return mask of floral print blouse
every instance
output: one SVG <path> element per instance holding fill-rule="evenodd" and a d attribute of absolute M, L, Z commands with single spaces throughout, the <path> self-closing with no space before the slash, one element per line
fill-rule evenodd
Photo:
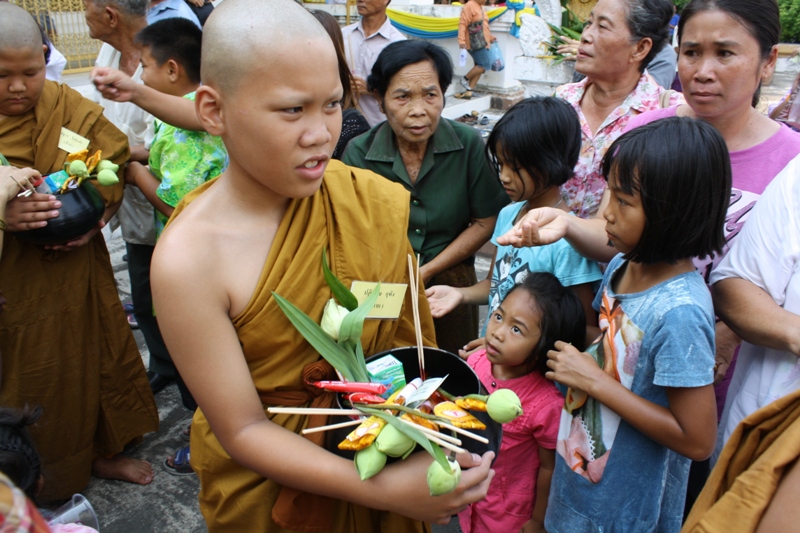
<path fill-rule="evenodd" d="M 590 82 L 588 77 L 577 83 L 565 84 L 557 89 L 555 95 L 571 104 L 577 112 L 581 124 L 582 140 L 580 155 L 573 177 L 562 186 L 562 195 L 569 208 L 580 218 L 590 218 L 596 216 L 606 185 L 601 170 L 602 159 L 610 145 L 623 133 L 631 117 L 652 110 L 661 108 L 660 95 L 665 89 L 659 86 L 649 74 L 645 72 L 641 76 L 637 85 L 620 106 L 615 109 L 604 121 L 596 133 L 592 132 L 582 111 L 580 105 L 586 89 Z M 669 100 L 669 107 L 684 103 L 683 95 L 674 91 Z"/>

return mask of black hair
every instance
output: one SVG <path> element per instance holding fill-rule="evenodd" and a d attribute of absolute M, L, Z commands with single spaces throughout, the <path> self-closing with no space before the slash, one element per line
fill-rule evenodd
<path fill-rule="evenodd" d="M 717 10 L 725 13 L 743 25 L 758 42 L 762 60 L 767 60 L 772 50 L 779 42 L 781 34 L 780 13 L 776 0 L 693 0 L 684 7 L 678 25 L 678 42 L 681 43 L 685 24 L 696 15 L 704 11 L 710 11 Z M 760 98 L 761 84 L 753 95 L 752 106 L 756 107 Z"/>
<path fill-rule="evenodd" d="M 603 160 L 602 168 L 606 181 L 612 173 L 620 190 L 627 194 L 639 193 L 646 221 L 639 243 L 624 258 L 644 265 L 661 262 L 674 263 L 680 259 L 711 256 L 715 252 L 721 252 L 725 242 L 723 227 L 730 198 L 731 184 L 731 168 L 728 150 L 722 135 L 706 122 L 685 117 L 671 117 L 656 121 L 623 134 L 609 148 Z"/>
<path fill-rule="evenodd" d="M 343 88 L 342 109 L 356 108 L 358 104 L 358 92 L 351 90 L 355 83 L 352 73 L 347 63 L 346 56 L 344 50 L 344 43 L 341 28 L 334 16 L 327 12 L 318 9 L 309 11 L 320 23 L 331 37 L 336 52 L 339 69 L 340 80 Z"/>
<path fill-rule="evenodd" d="M 488 158 L 499 175 L 500 170 L 498 155 L 515 170 L 523 169 L 531 176 L 535 183 L 535 192 L 563 184 L 572 177 L 580 154 L 582 138 L 580 124 L 577 113 L 572 106 L 559 98 L 535 96 L 523 100 L 511 107 L 495 126 L 487 139 L 486 152 Z"/>
<path fill-rule="evenodd" d="M 652 48 L 639 66 L 640 72 L 643 72 L 655 56 L 661 51 L 668 41 L 670 35 L 669 28 L 669 23 L 674 13 L 674 5 L 671 0 L 626 0 L 627 7 L 626 12 L 626 20 L 629 31 L 636 42 L 649 37 L 652 41 Z"/>
<path fill-rule="evenodd" d="M 535 371 L 543 375 L 548 371 L 547 362 L 547 352 L 555 348 L 555 342 L 559 341 L 568 342 L 580 350 L 585 349 L 586 327 L 586 315 L 581 301 L 571 289 L 564 287 L 554 275 L 548 272 L 531 272 L 505 296 L 506 297 L 519 289 L 526 291 L 534 301 L 540 316 L 539 328 L 541 333 L 540 339 L 527 359 L 526 364 L 529 372 Z"/>
<path fill-rule="evenodd" d="M 150 53 L 156 61 L 160 67 L 171 59 L 180 65 L 184 70 L 189 80 L 196 84 L 200 84 L 201 49 L 202 31 L 193 22 L 182 18 L 170 18 L 161 20 L 147 26 L 136 34 L 135 42 L 141 46 L 150 48 Z"/>
<path fill-rule="evenodd" d="M 444 102 L 444 95 L 452 80 L 453 74 L 453 65 L 449 54 L 441 47 L 428 41 L 420 40 L 406 40 L 392 43 L 382 50 L 377 59 L 367 80 L 369 92 L 377 91 L 379 99 L 383 99 L 394 75 L 407 66 L 426 61 L 431 63 L 438 77 L 439 85 Z"/>
<path fill-rule="evenodd" d="M 22 409 L 0 408 L 0 470 L 35 503 L 36 497 L 37 483 L 41 475 L 41 464 L 39 456 L 27 429 L 27 426 L 34 424 L 42 414 L 41 406 L 31 407 L 27 405 Z"/>

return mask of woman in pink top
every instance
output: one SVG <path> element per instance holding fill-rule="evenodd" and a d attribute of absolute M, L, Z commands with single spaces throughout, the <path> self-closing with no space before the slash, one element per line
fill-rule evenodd
<path fill-rule="evenodd" d="M 485 499 L 470 506 L 458 515 L 463 533 L 525 533 L 544 532 L 543 524 L 555 460 L 555 451 L 563 399 L 553 384 L 543 376 L 547 369 L 547 351 L 554 349 L 555 341 L 569 342 L 582 349 L 585 343 L 585 316 L 580 300 L 550 273 L 534 272 L 512 290 L 487 320 L 485 347 L 469 356 L 468 361 L 490 393 L 502 388 L 512 389 L 520 398 L 524 413 L 512 422 L 504 425 L 501 448 L 493 466 L 495 475 Z"/>

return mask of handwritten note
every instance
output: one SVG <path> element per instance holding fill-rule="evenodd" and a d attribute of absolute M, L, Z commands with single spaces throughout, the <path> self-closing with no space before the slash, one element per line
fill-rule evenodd
<path fill-rule="evenodd" d="M 70 153 L 78 152 L 87 148 L 90 142 L 89 140 L 63 127 L 62 127 L 58 144 L 58 148 L 65 151 L 69 154 Z"/>
<path fill-rule="evenodd" d="M 373 308 L 366 317 L 369 318 L 395 319 L 399 318 L 408 284 L 387 283 L 382 283 L 380 294 Z M 377 285 L 377 282 L 354 281 L 351 287 L 351 291 L 356 297 L 360 305 L 372 294 Z"/>

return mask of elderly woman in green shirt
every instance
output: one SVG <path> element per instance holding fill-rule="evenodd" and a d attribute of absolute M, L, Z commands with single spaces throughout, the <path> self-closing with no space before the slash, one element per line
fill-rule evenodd
<path fill-rule="evenodd" d="M 381 52 L 368 79 L 368 87 L 376 96 L 387 119 L 350 143 L 342 159 L 346 164 L 371 170 L 404 186 L 411 194 L 408 236 L 413 248 L 421 257 L 420 276 L 426 285 L 439 284 L 464 287 L 477 283 L 474 267 L 474 254 L 490 239 L 499 210 L 510 202 L 485 155 L 484 142 L 473 128 L 441 117 L 447 88 L 452 78 L 453 68 L 449 55 L 441 47 L 425 41 L 393 42 Z M 435 321 L 438 346 L 454 353 L 478 336 L 478 306 L 461 306 L 452 313 Z"/>

